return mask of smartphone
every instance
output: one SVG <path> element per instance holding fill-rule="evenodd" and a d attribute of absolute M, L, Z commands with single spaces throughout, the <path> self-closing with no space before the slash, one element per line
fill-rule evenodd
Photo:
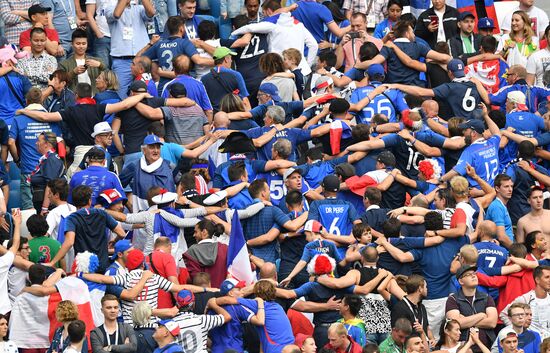
<path fill-rule="evenodd" d="M 352 39 L 360 38 L 361 36 L 359 32 L 349 32 L 348 34 L 351 40 Z"/>
<path fill-rule="evenodd" d="M 429 16 L 431 24 L 434 25 L 438 25 L 439 23 L 439 17 L 436 15 L 431 15 Z"/>
<path fill-rule="evenodd" d="M 20 208 L 12 208 L 12 215 L 20 215 Z"/>
<path fill-rule="evenodd" d="M 86 64 L 83 65 L 86 70 L 88 69 L 88 65 Z"/>

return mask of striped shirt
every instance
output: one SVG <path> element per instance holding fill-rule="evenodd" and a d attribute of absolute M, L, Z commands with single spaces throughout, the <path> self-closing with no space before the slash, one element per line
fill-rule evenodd
<path fill-rule="evenodd" d="M 124 323 L 133 324 L 132 317 L 132 311 L 135 304 L 140 301 L 146 301 L 152 309 L 156 309 L 158 301 L 158 292 L 159 288 L 166 291 L 170 291 L 173 284 L 166 279 L 158 275 L 154 274 L 150 279 L 148 279 L 143 289 L 134 301 L 121 300 L 121 305 Z M 143 270 L 137 269 L 128 273 L 120 274 L 113 277 L 115 285 L 121 286 L 125 289 L 131 289 L 139 282 L 142 276 Z M 147 325 L 143 326 L 151 328 L 155 327 L 158 320 L 157 316 L 151 316 Z"/>
<path fill-rule="evenodd" d="M 207 353 L 207 338 L 209 330 L 224 325 L 224 319 L 223 315 L 197 315 L 191 312 L 182 312 L 172 319 L 180 325 L 180 333 L 177 339 L 178 344 L 182 346 L 185 352 L 200 353 Z"/>

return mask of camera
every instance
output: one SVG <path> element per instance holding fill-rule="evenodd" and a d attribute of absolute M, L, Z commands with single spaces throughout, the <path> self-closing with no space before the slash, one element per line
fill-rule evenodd
<path fill-rule="evenodd" d="M 361 36 L 359 32 L 349 32 L 348 34 L 351 40 L 352 39 L 360 38 Z"/>

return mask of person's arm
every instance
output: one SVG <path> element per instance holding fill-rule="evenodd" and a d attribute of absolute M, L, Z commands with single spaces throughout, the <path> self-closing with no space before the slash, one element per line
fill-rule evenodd
<path fill-rule="evenodd" d="M 148 270 L 144 270 L 142 273 L 142 276 L 136 285 L 130 289 L 124 289 L 121 294 L 120 297 L 122 300 L 131 301 L 135 300 L 141 292 L 143 289 L 148 279 L 152 277 L 154 273 Z"/>
<path fill-rule="evenodd" d="M 479 313 L 469 316 L 465 316 L 461 315 L 459 309 L 449 310 L 446 314 L 446 319 L 453 319 L 459 322 L 461 329 L 464 329 L 476 326 L 478 322 L 488 317 L 485 313 Z M 447 300 L 451 300 L 450 298 Z"/>
<path fill-rule="evenodd" d="M 479 104 L 481 105 L 483 117 L 492 135 L 501 136 L 501 133 L 499 128 L 493 120 L 489 117 L 487 107 L 484 103 Z"/>
<path fill-rule="evenodd" d="M 361 286 L 355 286 L 354 290 L 354 294 L 366 295 L 373 292 L 382 281 L 386 278 L 392 274 L 388 272 L 389 271 L 383 269 L 379 269 L 378 272 L 377 276 L 368 282 Z"/>
<path fill-rule="evenodd" d="M 421 97 L 434 97 L 435 95 L 433 89 L 419 87 L 401 84 L 391 84 L 390 87 L 391 88 L 399 89 L 405 93 Z"/>
<path fill-rule="evenodd" d="M 120 102 L 115 103 L 106 105 L 105 112 L 107 114 L 114 114 L 124 110 L 130 109 L 140 102 L 141 102 L 141 100 L 150 95 L 147 93 L 141 93 L 127 98 Z"/>
<path fill-rule="evenodd" d="M 380 237 L 377 241 L 378 244 L 384 247 L 393 258 L 402 263 L 414 262 L 414 257 L 410 252 L 406 252 L 406 253 L 394 246 L 385 238 Z"/>
<path fill-rule="evenodd" d="M 247 240 L 246 243 L 247 246 L 254 247 L 265 245 L 270 243 L 277 239 L 280 233 L 280 230 L 276 228 L 271 228 L 267 233 L 263 234 L 252 239 Z"/>
<path fill-rule="evenodd" d="M 340 306 L 341 300 L 336 300 L 334 295 L 325 303 L 320 303 L 302 300 L 297 300 L 292 304 L 291 308 L 298 311 L 303 312 L 312 313 L 321 312 L 325 311 L 338 310 Z"/>
<path fill-rule="evenodd" d="M 419 152 L 423 155 L 427 157 L 437 157 L 441 156 L 441 150 L 436 147 L 429 146 L 423 142 L 417 139 L 411 134 L 409 130 L 405 129 L 398 131 L 398 135 L 404 139 L 410 142 L 415 148 Z"/>
<path fill-rule="evenodd" d="M 213 134 L 208 140 L 198 147 L 194 149 L 187 149 L 182 153 L 182 157 L 193 159 L 193 158 L 197 158 L 209 148 L 213 143 L 217 141 L 217 139 Z"/>
<path fill-rule="evenodd" d="M 427 53 L 426 58 L 429 59 L 440 62 L 440 63 L 447 64 L 452 58 L 450 55 L 442 53 L 440 53 L 434 50 L 431 50 Z"/>
<path fill-rule="evenodd" d="M 265 304 L 262 298 L 256 297 L 255 299 L 258 303 L 258 310 L 256 314 L 257 315 L 252 316 L 249 320 L 250 323 L 256 326 L 264 326 L 265 324 Z"/>
<path fill-rule="evenodd" d="M 122 15 L 127 6 L 129 5 L 130 1 L 131 0 L 118 0 L 118 2 L 114 10 L 113 15 L 116 19 L 119 19 Z"/>
<path fill-rule="evenodd" d="M 64 258 L 67 253 L 72 247 L 74 243 L 75 237 L 75 232 L 73 231 L 69 231 L 65 232 L 65 238 L 61 246 L 61 247 L 56 255 L 47 265 L 53 267 L 63 258 Z"/>
<path fill-rule="evenodd" d="M 466 172 L 468 176 L 477 182 L 480 187 L 482 191 L 485 195 L 475 199 L 478 204 L 484 209 L 488 207 L 495 197 L 496 193 L 495 189 L 486 181 L 479 176 L 476 172 L 474 168 L 467 164 L 466 167 Z"/>
<path fill-rule="evenodd" d="M 368 60 L 361 62 L 357 61 L 355 65 L 355 68 L 364 70 L 368 69 L 369 66 L 373 64 L 382 64 L 386 61 L 385 57 L 379 54 L 370 60 Z"/>
<path fill-rule="evenodd" d="M 119 131 L 121 127 L 121 119 L 117 117 L 115 117 L 112 122 L 113 138 L 113 143 L 120 154 L 124 155 L 124 147 L 121 140 L 119 135 Z"/>
<path fill-rule="evenodd" d="M 301 271 L 307 266 L 307 262 L 303 260 L 300 260 L 294 267 L 290 274 L 284 279 L 278 283 L 281 284 L 279 285 L 286 287 L 297 274 Z"/>
<path fill-rule="evenodd" d="M 262 147 L 273 139 L 278 131 L 278 129 L 276 128 L 272 128 L 266 133 L 257 138 L 251 140 L 256 148 Z"/>
<path fill-rule="evenodd" d="M 104 284 L 115 284 L 115 280 L 113 276 L 109 276 L 100 274 L 85 273 L 81 273 L 80 272 L 79 277 L 88 281 Z"/>
<path fill-rule="evenodd" d="M 96 3 L 91 3 L 93 4 L 86 4 L 86 16 L 89 25 L 92 30 L 97 38 L 103 38 L 104 36 L 96 22 L 95 19 Z"/>
<path fill-rule="evenodd" d="M 385 43 L 386 48 L 387 47 L 393 49 L 394 52 L 400 61 L 406 66 L 414 70 L 421 72 L 426 72 L 427 70 L 427 65 L 417 60 L 415 60 L 411 58 L 397 46 L 393 43 L 393 42 L 389 41 Z"/>
<path fill-rule="evenodd" d="M 340 39 L 342 37 L 350 31 L 351 27 L 348 25 L 347 27 L 341 28 L 337 25 L 335 21 L 333 21 L 326 25 L 330 32 L 331 32 Z"/>
<path fill-rule="evenodd" d="M 334 277 L 324 276 L 317 278 L 317 282 L 329 288 L 336 289 L 341 289 L 349 287 L 356 284 L 358 281 L 358 277 L 359 273 L 355 270 L 349 270 L 345 276 L 337 278 Z M 304 261 L 304 267 L 306 265 Z"/>
<path fill-rule="evenodd" d="M 530 164 L 526 161 L 523 160 L 518 163 L 518 166 L 524 170 L 539 182 L 545 185 L 550 185 L 550 176 L 547 175 L 538 171 L 534 168 L 532 168 Z"/>
<path fill-rule="evenodd" d="M 62 120 L 62 115 L 58 112 L 54 112 L 52 113 L 36 110 L 21 109 L 23 110 L 17 110 L 16 115 L 23 114 L 35 120 L 42 122 L 58 122 Z"/>
<path fill-rule="evenodd" d="M 372 140 L 364 141 L 360 142 L 347 147 L 346 150 L 354 152 L 359 151 L 366 151 L 385 148 L 385 142 L 381 139 L 370 139 Z"/>
<path fill-rule="evenodd" d="M 307 220 L 308 218 L 308 212 L 304 212 L 304 213 L 300 215 L 300 216 L 293 220 L 285 222 L 283 225 L 287 230 L 293 231 L 295 232 L 299 230 Z"/>
<path fill-rule="evenodd" d="M 494 307 L 487 307 L 485 311 L 485 313 L 487 317 L 477 323 L 476 327 L 484 329 L 493 329 L 495 328 L 497 324 L 498 316 L 497 309 Z"/>
<path fill-rule="evenodd" d="M 210 298 L 207 303 L 206 308 L 210 308 L 211 309 L 219 315 L 222 315 L 224 319 L 224 323 L 225 323 L 229 322 L 232 318 L 230 314 L 223 308 L 216 303 L 216 298 Z M 258 306 L 258 311 L 260 311 L 260 306 Z M 262 311 L 263 309 L 263 304 L 262 306 Z"/>

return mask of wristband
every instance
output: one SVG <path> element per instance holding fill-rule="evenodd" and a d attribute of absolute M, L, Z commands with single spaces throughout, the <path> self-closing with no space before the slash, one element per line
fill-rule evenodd
<path fill-rule="evenodd" d="M 44 211 L 48 211 L 48 207 L 42 207 L 41 210 Z"/>

